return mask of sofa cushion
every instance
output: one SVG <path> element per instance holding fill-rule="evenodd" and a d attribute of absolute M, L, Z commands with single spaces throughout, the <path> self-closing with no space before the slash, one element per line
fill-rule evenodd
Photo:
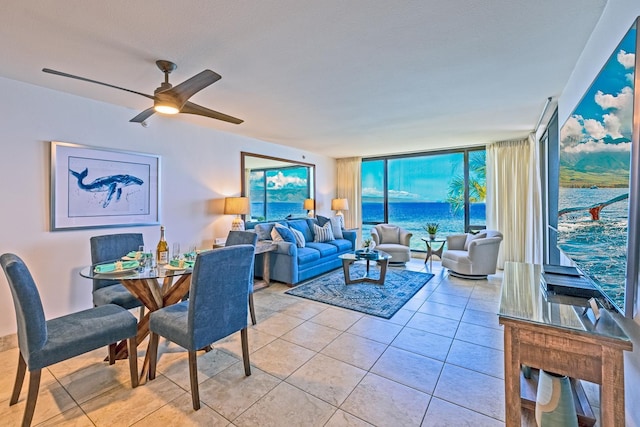
<path fill-rule="evenodd" d="M 298 265 L 302 265 L 306 264 L 313 263 L 321 258 L 320 250 L 306 246 L 303 248 L 299 248 L 297 252 L 298 253 L 297 260 Z"/>
<path fill-rule="evenodd" d="M 332 230 L 330 222 L 325 224 L 325 225 L 321 227 L 314 224 L 313 230 L 314 232 L 314 242 L 327 242 L 335 239 Z"/>
<path fill-rule="evenodd" d="M 473 235 L 475 234 L 468 233 L 467 236 L 464 246 L 464 250 L 468 251 L 469 245 L 472 241 L 477 239 L 486 238 L 488 233 L 484 232 L 486 233 L 480 233 Z"/>
<path fill-rule="evenodd" d="M 258 235 L 258 239 L 261 240 L 271 240 L 271 232 L 274 226 L 274 223 L 262 223 L 260 224 L 256 224 L 254 228 L 255 231 Z"/>
<path fill-rule="evenodd" d="M 292 220 L 287 223 L 291 229 L 295 229 L 301 232 L 306 242 L 310 242 L 313 241 L 313 235 L 307 220 L 303 219 L 301 220 Z"/>
<path fill-rule="evenodd" d="M 337 247 L 330 243 L 309 242 L 306 245 L 307 248 L 315 249 L 322 257 L 326 257 L 337 253 L 338 251 Z"/>
<path fill-rule="evenodd" d="M 278 242 L 283 241 L 295 244 L 297 243 L 294 235 L 291 230 L 287 227 L 280 224 L 276 223 L 271 232 L 271 237 L 274 242 Z"/>
<path fill-rule="evenodd" d="M 352 249 L 352 246 L 351 241 L 344 239 L 336 239 L 328 242 L 326 243 L 333 245 L 337 247 L 338 252 L 343 252 L 348 251 Z"/>
<path fill-rule="evenodd" d="M 290 230 L 293 234 L 295 238 L 296 242 L 296 245 L 300 248 L 301 248 L 305 247 L 305 243 L 306 243 L 305 237 L 302 232 L 292 227 L 291 226 Z"/>
<path fill-rule="evenodd" d="M 397 226 L 393 226 L 382 224 L 377 226 L 376 226 L 380 239 L 380 243 L 399 243 L 399 234 L 400 230 Z"/>

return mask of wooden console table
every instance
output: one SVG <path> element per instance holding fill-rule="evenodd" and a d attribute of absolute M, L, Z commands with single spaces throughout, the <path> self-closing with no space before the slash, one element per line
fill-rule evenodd
<path fill-rule="evenodd" d="M 632 343 L 610 314 L 602 308 L 600 319 L 594 324 L 591 319 L 583 314 L 584 307 L 554 302 L 552 297 L 547 297 L 541 286 L 541 266 L 521 263 L 506 263 L 505 266 L 499 315 L 499 323 L 504 326 L 504 346 L 506 426 L 521 426 L 521 381 L 520 376 L 521 364 L 600 384 L 600 420 L 603 427 L 623 427 L 625 423 L 624 371 L 623 351 L 632 351 Z"/>

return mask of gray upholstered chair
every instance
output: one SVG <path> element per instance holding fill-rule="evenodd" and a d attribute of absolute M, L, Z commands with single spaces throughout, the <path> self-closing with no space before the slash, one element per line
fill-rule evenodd
<path fill-rule="evenodd" d="M 490 274 L 495 274 L 496 270 L 498 254 L 503 235 L 499 232 L 494 230 L 482 230 L 475 234 L 468 233 L 453 235 L 447 237 L 447 248 L 442 255 L 442 266 L 449 269 L 450 273 L 455 276 L 472 279 L 484 279 Z"/>
<path fill-rule="evenodd" d="M 225 243 L 226 247 L 242 244 L 249 244 L 255 247 L 257 243 L 258 237 L 257 233 L 249 231 L 230 230 Z M 249 288 L 249 310 L 253 326 L 257 323 L 255 312 L 253 296 L 253 284 L 254 286 L 253 273 L 249 279 L 248 290 Z M 251 268 L 253 272 L 254 267 L 252 262 Z"/>
<path fill-rule="evenodd" d="M 151 313 L 149 327 L 151 332 L 149 368 L 149 380 L 155 379 L 159 335 L 187 349 L 188 354 L 193 409 L 198 410 L 200 406 L 197 371 L 196 351 L 240 330 L 245 374 L 251 375 L 249 361 L 248 338 L 247 334 L 248 290 L 247 282 L 253 275 L 252 267 L 255 248 L 250 245 L 237 245 L 202 253 L 197 256 L 192 275 L 189 300 L 173 305 L 165 307 Z"/>
<path fill-rule="evenodd" d="M 119 259 L 123 256 L 132 251 L 138 251 L 139 247 L 144 244 L 143 239 L 143 235 L 139 233 L 123 233 L 119 234 L 113 234 L 90 237 L 91 259 L 92 264 L 95 264 Z M 114 304 L 129 309 L 140 307 L 144 307 L 141 302 L 136 298 L 117 280 L 93 280 L 93 302 L 95 306 L 101 306 L 107 304 Z M 143 314 L 141 311 L 141 319 Z"/>
<path fill-rule="evenodd" d="M 136 342 L 137 324 L 136 318 L 123 308 L 112 304 L 104 305 L 53 319 L 45 320 L 44 311 L 37 287 L 27 267 L 19 257 L 13 254 L 0 255 L 0 262 L 7 278 L 10 287 L 16 313 L 19 356 L 16 378 L 9 405 L 14 405 L 18 401 L 27 369 L 30 373 L 28 393 L 22 426 L 30 426 L 33 417 L 39 389 L 42 368 L 96 349 L 103 346 L 109 346 L 110 364 L 114 364 L 115 348 L 117 341 L 128 339 L 129 349 L 129 361 L 132 387 L 136 387 L 138 383 Z"/>
<path fill-rule="evenodd" d="M 411 233 L 398 226 L 389 224 L 378 224 L 371 229 L 371 233 L 372 239 L 375 244 L 375 248 L 387 253 L 392 256 L 390 263 L 405 263 L 411 260 L 410 243 Z"/>

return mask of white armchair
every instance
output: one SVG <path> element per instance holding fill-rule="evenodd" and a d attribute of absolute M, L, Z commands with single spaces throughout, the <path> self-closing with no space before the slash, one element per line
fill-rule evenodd
<path fill-rule="evenodd" d="M 376 248 L 391 255 L 390 263 L 405 263 L 411 260 L 410 244 L 411 233 L 398 226 L 387 224 L 377 224 L 371 231 L 371 236 Z"/>
<path fill-rule="evenodd" d="M 463 234 L 453 235 L 447 237 L 447 248 L 442 255 L 442 266 L 449 269 L 452 275 L 464 278 L 475 279 L 484 279 L 490 274 L 495 274 L 499 249 L 503 236 L 500 232 L 493 230 L 482 230 L 476 234 L 467 233 Z"/>

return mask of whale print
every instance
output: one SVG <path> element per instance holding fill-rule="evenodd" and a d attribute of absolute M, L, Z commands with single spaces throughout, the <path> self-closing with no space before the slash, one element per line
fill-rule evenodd
<path fill-rule="evenodd" d="M 78 187 L 83 190 L 89 192 L 107 192 L 107 196 L 103 203 L 102 207 L 107 208 L 111 202 L 115 194 L 117 202 L 119 200 L 122 194 L 122 188 L 127 186 L 136 185 L 141 185 L 145 182 L 137 177 L 126 174 L 121 174 L 113 175 L 97 178 L 93 182 L 85 184 L 83 181 L 88 175 L 88 168 L 86 168 L 81 172 L 76 172 L 70 169 L 68 170 L 77 180 Z"/>

